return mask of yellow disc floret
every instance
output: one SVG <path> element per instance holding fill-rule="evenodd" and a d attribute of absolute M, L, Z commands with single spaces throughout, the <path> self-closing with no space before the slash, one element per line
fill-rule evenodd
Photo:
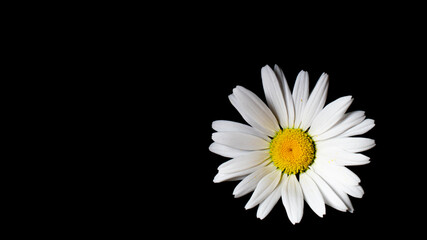
<path fill-rule="evenodd" d="M 305 132 L 301 129 L 283 129 L 276 133 L 270 144 L 270 152 L 271 158 L 275 166 L 288 175 L 300 173 L 306 171 L 311 164 L 312 164 L 315 157 L 315 146 L 313 141 L 311 137 Z"/>

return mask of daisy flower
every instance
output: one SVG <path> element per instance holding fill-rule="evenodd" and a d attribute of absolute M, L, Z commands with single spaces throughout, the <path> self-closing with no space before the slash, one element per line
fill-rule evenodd
<path fill-rule="evenodd" d="M 261 219 L 265 218 L 281 198 L 288 217 L 292 224 L 299 223 L 303 217 L 304 200 L 318 216 L 323 217 L 326 211 L 325 204 L 342 212 L 354 210 L 349 195 L 360 199 L 364 193 L 358 176 L 346 167 L 360 165 L 369 163 L 369 157 L 359 153 L 375 146 L 374 140 L 357 136 L 365 133 L 375 126 L 373 119 L 365 119 L 364 111 L 346 112 L 354 99 L 349 95 L 339 98 L 325 106 L 329 81 L 326 73 L 322 73 L 310 95 L 308 72 L 302 71 L 298 74 L 292 93 L 281 69 L 276 65 L 273 70 L 267 65 L 261 69 L 262 81 L 267 105 L 252 92 L 241 86 L 234 88 L 229 100 L 249 125 L 231 121 L 221 120 L 212 122 L 212 127 L 216 132 L 212 134 L 213 143 L 209 147 L 210 151 L 231 159 L 218 166 L 218 173 L 214 178 L 214 183 L 241 180 L 232 193 L 236 198 L 254 192 L 244 208 L 250 209 L 258 205 L 257 217 Z"/>

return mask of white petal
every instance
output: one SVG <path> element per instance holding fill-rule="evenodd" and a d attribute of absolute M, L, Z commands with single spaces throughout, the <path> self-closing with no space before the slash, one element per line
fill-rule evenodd
<path fill-rule="evenodd" d="M 359 177 L 350 170 L 347 168 L 343 166 L 339 166 L 331 163 L 327 163 L 316 161 L 316 170 L 323 173 L 323 175 L 327 175 L 329 179 L 330 178 L 335 180 L 341 184 L 346 185 L 358 185 L 360 181 L 361 181 Z"/>
<path fill-rule="evenodd" d="M 318 141 L 321 140 L 325 140 L 339 135 L 351 128 L 362 122 L 365 118 L 365 116 L 364 111 L 356 111 L 345 114 L 342 119 L 342 120 L 328 130 L 316 136 L 312 136 L 314 140 Z"/>
<path fill-rule="evenodd" d="M 347 194 L 356 198 L 362 198 L 364 194 L 363 188 L 359 185 L 347 186 L 349 185 L 344 185 L 343 188 L 344 188 L 344 192 L 348 193 Z"/>
<path fill-rule="evenodd" d="M 335 166 L 334 169 L 335 172 L 336 170 L 337 175 L 336 175 L 342 183 L 350 185 L 356 185 L 360 183 L 361 181 L 359 177 L 356 174 L 346 167 L 342 166 Z"/>
<path fill-rule="evenodd" d="M 231 173 L 243 171 L 247 169 L 251 168 L 260 164 L 270 157 L 268 150 L 263 150 L 265 151 L 254 151 L 250 153 L 243 155 L 240 156 L 223 163 L 218 168 L 218 170 L 222 173 Z"/>
<path fill-rule="evenodd" d="M 290 221 L 294 224 L 292 213 L 290 209 L 290 206 L 288 194 L 288 189 L 287 185 L 289 180 L 289 176 L 285 174 L 283 174 L 282 179 L 282 183 L 281 194 L 282 202 L 286 210 L 287 215 Z"/>
<path fill-rule="evenodd" d="M 354 212 L 354 208 L 349 197 L 348 196 L 342 189 L 340 185 L 338 185 L 334 182 L 328 182 L 328 183 L 335 192 L 341 199 L 345 204 L 349 212 L 352 213 Z"/>
<path fill-rule="evenodd" d="M 287 177 L 287 178 L 282 189 L 282 200 L 288 215 L 289 220 L 294 224 L 299 223 L 302 218 L 303 214 L 304 201 L 303 194 L 302 190 L 298 181 L 295 175 L 291 175 Z"/>
<path fill-rule="evenodd" d="M 304 173 L 307 174 L 311 177 L 318 187 L 323 197 L 326 204 L 340 211 L 341 211 L 345 212 L 347 209 L 346 205 L 344 203 L 333 190 L 321 177 L 312 170 L 310 169 L 309 169 Z"/>
<path fill-rule="evenodd" d="M 367 119 L 365 120 L 359 124 L 344 132 L 341 136 L 352 136 L 361 135 L 367 132 L 372 129 L 375 125 L 375 123 L 373 119 Z"/>
<path fill-rule="evenodd" d="M 235 132 L 217 132 L 212 134 L 212 139 L 216 142 L 230 147 L 239 149 L 244 150 L 255 150 L 268 149 L 269 147 L 269 142 L 261 138 L 251 135 L 243 133 Z"/>
<path fill-rule="evenodd" d="M 334 138 L 323 141 L 319 141 L 315 143 L 318 148 L 324 148 L 337 147 L 349 152 L 362 152 L 370 149 L 375 146 L 375 142 L 373 139 L 357 137 L 337 137 L 339 138 Z"/>
<path fill-rule="evenodd" d="M 266 162 L 263 163 L 251 168 L 249 168 L 243 171 L 231 173 L 222 173 L 220 170 L 218 173 L 214 178 L 213 182 L 215 183 L 219 183 L 225 181 L 230 181 L 241 180 L 247 176 L 248 175 L 254 172 L 263 167 L 264 167 Z"/>
<path fill-rule="evenodd" d="M 252 92 L 245 88 L 241 86 L 237 86 L 237 87 L 233 89 L 233 93 L 236 97 L 239 102 L 244 106 L 252 113 L 254 118 L 258 123 L 275 132 L 280 130 L 280 128 L 276 118 L 272 112 L 262 100 Z"/>
<path fill-rule="evenodd" d="M 351 211 L 351 203 L 346 193 L 354 197 L 361 198 L 364 193 L 363 189 L 359 185 L 360 180 L 358 176 L 345 167 L 328 164 L 320 164 L 318 161 L 314 166 L 315 171 L 320 174 L 325 181 L 336 191 L 339 191 L 336 193 L 341 193 L 340 197 L 344 197 L 343 200 L 348 202 Z"/>
<path fill-rule="evenodd" d="M 309 132 L 311 136 L 315 136 L 323 133 L 335 125 L 344 115 L 348 108 L 351 104 L 353 100 L 351 96 L 345 96 L 338 99 L 330 103 L 322 110 L 319 113 L 314 119 L 311 125 Z"/>
<path fill-rule="evenodd" d="M 262 202 L 260 204 L 257 211 L 257 217 L 261 219 L 264 219 L 271 211 L 280 199 L 283 185 L 284 182 L 283 177 L 280 182 L 269 196 Z"/>
<path fill-rule="evenodd" d="M 269 142 L 270 142 L 271 139 L 266 135 L 262 133 L 258 130 L 248 125 L 236 122 L 224 120 L 217 120 L 212 123 L 212 128 L 217 131 L 220 132 L 239 132 L 246 133 L 252 135 L 257 136 L 264 139 Z"/>
<path fill-rule="evenodd" d="M 350 156 L 346 158 L 337 158 L 334 163 L 337 165 L 342 166 L 356 166 L 369 164 L 370 162 L 369 160 L 370 158 L 362 154 L 349 153 L 351 154 L 351 158 Z"/>
<path fill-rule="evenodd" d="M 294 86 L 292 94 L 294 102 L 295 112 L 295 122 L 294 124 L 297 129 L 300 126 L 302 118 L 303 111 L 309 95 L 309 77 L 307 72 L 303 71 L 301 71 L 298 75 Z"/>
<path fill-rule="evenodd" d="M 304 129 L 302 130 L 307 130 L 310 126 L 312 122 L 315 117 L 322 109 L 326 101 L 328 86 L 329 85 L 328 76 L 326 73 L 323 73 L 319 79 L 308 99 L 303 112 L 300 128 Z"/>
<path fill-rule="evenodd" d="M 287 112 L 287 118 L 288 116 L 287 123 L 287 127 L 293 128 L 294 126 L 295 113 L 293 100 L 291 92 L 286 80 L 285 76 L 282 70 L 276 64 L 274 67 L 274 71 L 282 86 L 283 92 L 283 96 L 285 101 Z"/>
<path fill-rule="evenodd" d="M 342 166 L 348 166 L 361 165 L 368 164 L 370 158 L 362 154 L 358 153 L 354 153 L 343 150 L 337 147 L 330 147 L 326 148 L 318 147 L 317 150 L 317 156 L 319 156 L 319 159 L 326 159 L 326 161 Z"/>
<path fill-rule="evenodd" d="M 304 195 L 304 199 L 305 199 L 307 203 L 312 209 L 319 217 L 323 217 L 323 216 L 326 212 L 325 204 L 324 200 L 320 191 L 315 183 L 308 174 L 300 174 L 300 179 L 299 179 Z"/>
<path fill-rule="evenodd" d="M 321 178 L 325 180 L 328 184 L 340 198 L 345 204 L 350 212 L 354 212 L 354 209 L 350 200 L 350 199 L 346 193 L 345 193 L 343 185 L 338 181 L 332 177 L 332 175 L 330 171 L 324 171 L 328 169 L 327 168 L 322 166 L 322 164 L 318 164 L 316 161 L 315 163 L 311 165 L 311 167 Z"/>
<path fill-rule="evenodd" d="M 240 114 L 246 122 L 250 124 L 250 125 L 264 134 L 270 136 L 274 136 L 275 132 L 275 131 L 264 126 L 262 122 L 259 122 L 260 120 L 258 116 L 256 115 L 257 113 L 247 104 L 245 104 L 238 100 L 234 94 L 230 94 L 232 95 L 229 95 L 229 99 L 232 104 Z"/>
<path fill-rule="evenodd" d="M 270 173 L 275 170 L 276 170 L 276 167 L 272 164 L 270 164 L 266 166 L 261 168 L 247 176 L 236 186 L 233 192 L 233 195 L 237 198 L 241 197 L 253 191 L 256 187 L 260 180 L 269 173 Z"/>
<path fill-rule="evenodd" d="M 215 142 L 214 142 L 209 146 L 209 150 L 212 152 L 225 157 L 232 158 L 249 153 L 251 151 L 237 149 L 226 146 Z"/>
<path fill-rule="evenodd" d="M 241 173 L 225 174 L 218 172 L 216 176 L 214 177 L 213 182 L 216 183 L 220 183 L 226 181 L 237 181 L 241 180 L 246 176 L 252 172 L 248 171 L 247 173 Z"/>
<path fill-rule="evenodd" d="M 268 105 L 279 121 L 280 125 L 285 129 L 288 125 L 288 117 L 287 110 L 284 99 L 281 87 L 274 71 L 267 65 L 261 69 L 261 73 L 263 86 L 266 99 Z"/>
<path fill-rule="evenodd" d="M 245 205 L 245 209 L 249 209 L 252 208 L 260 203 L 269 196 L 276 187 L 280 181 L 282 174 L 280 170 L 277 169 L 263 177 L 257 185 L 255 190 L 247 204 Z"/>

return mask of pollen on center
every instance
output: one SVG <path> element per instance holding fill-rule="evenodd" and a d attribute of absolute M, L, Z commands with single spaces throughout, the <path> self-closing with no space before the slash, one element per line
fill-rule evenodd
<path fill-rule="evenodd" d="M 305 132 L 301 129 L 284 129 L 277 132 L 270 144 L 270 152 L 271 158 L 275 166 L 288 175 L 301 173 L 306 171 L 313 162 L 315 157 L 315 146 L 313 141 L 311 137 Z"/>

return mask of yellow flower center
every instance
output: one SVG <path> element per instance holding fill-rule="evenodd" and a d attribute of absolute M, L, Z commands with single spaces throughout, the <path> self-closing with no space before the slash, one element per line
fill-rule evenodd
<path fill-rule="evenodd" d="M 276 133 L 270 144 L 270 152 L 271 158 L 275 166 L 280 169 L 284 172 L 289 175 L 298 173 L 305 172 L 308 168 L 313 162 L 315 157 L 315 146 L 313 141 L 311 137 L 305 132 L 301 129 L 283 129 Z"/>

